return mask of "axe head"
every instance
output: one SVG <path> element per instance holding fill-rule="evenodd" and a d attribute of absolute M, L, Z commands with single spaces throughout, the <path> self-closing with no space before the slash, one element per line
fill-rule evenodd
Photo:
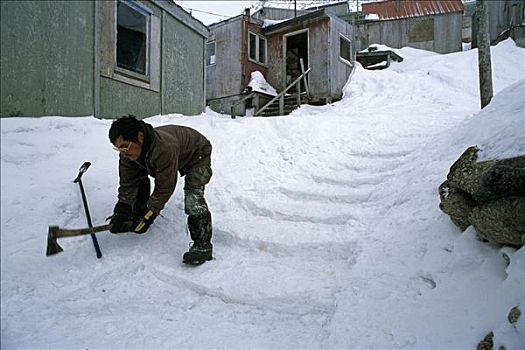
<path fill-rule="evenodd" d="M 81 179 L 82 176 L 87 170 L 90 167 L 91 163 L 89 162 L 84 162 L 82 166 L 80 168 L 77 176 L 73 182 L 76 183 L 78 183 Z"/>
<path fill-rule="evenodd" d="M 57 241 L 56 232 L 59 228 L 58 226 L 49 226 L 48 234 L 48 238 L 46 256 L 54 255 L 59 253 L 63 251 L 63 248 L 59 245 Z"/>

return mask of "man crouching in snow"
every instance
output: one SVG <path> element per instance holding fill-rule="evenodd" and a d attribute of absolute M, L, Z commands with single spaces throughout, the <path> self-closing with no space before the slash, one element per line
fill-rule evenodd
<path fill-rule="evenodd" d="M 109 131 L 109 138 L 115 149 L 120 152 L 119 163 L 119 179 L 118 198 L 111 221 L 112 226 L 110 230 L 112 233 L 133 232 L 141 234 L 147 231 L 175 190 L 179 171 L 181 176 L 185 176 L 184 195 L 185 212 L 188 216 L 188 226 L 193 244 L 183 257 L 183 262 L 190 264 L 199 264 L 212 259 L 212 230 L 211 215 L 204 197 L 204 189 L 212 177 L 211 160 L 212 144 L 201 134 L 192 128 L 175 125 L 169 125 L 153 128 L 150 124 L 137 120 L 133 115 L 114 120 Z M 150 192 L 149 174 L 154 178 L 154 191 Z"/>

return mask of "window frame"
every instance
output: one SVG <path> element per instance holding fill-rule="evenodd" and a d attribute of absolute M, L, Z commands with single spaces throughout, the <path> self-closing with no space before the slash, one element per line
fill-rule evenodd
<path fill-rule="evenodd" d="M 338 57 L 340 61 L 344 63 L 350 67 L 353 67 L 354 65 L 351 60 L 354 54 L 353 50 L 352 41 L 351 39 L 341 33 L 339 33 L 339 50 Z M 348 43 L 349 47 L 349 60 L 341 56 L 341 40 L 345 41 Z"/>
<path fill-rule="evenodd" d="M 268 50 L 267 39 L 263 36 L 254 32 L 250 31 L 248 31 L 248 40 L 247 44 L 248 48 L 248 60 L 257 64 L 261 65 L 266 66 L 268 61 Z M 251 35 L 255 36 L 255 58 L 251 58 Z M 263 62 L 259 60 L 260 56 L 260 45 L 261 39 L 264 43 L 264 62 Z"/>
<path fill-rule="evenodd" d="M 117 0 L 115 3 L 114 38 L 114 72 L 127 77 L 148 83 L 151 81 L 150 67 L 151 43 L 151 17 L 153 13 L 151 10 L 142 4 L 132 0 Z M 146 37 L 145 74 L 144 74 L 118 66 L 118 60 L 117 56 L 118 46 L 118 3 L 128 6 L 128 7 L 146 17 Z"/>
<path fill-rule="evenodd" d="M 206 43 L 206 53 L 205 51 L 206 57 L 206 66 L 211 66 L 216 65 L 216 40 L 212 40 L 207 42 Z M 213 44 L 213 55 L 208 56 L 208 45 L 211 45 L 209 44 Z M 214 57 L 213 62 L 211 62 L 211 57 Z"/>

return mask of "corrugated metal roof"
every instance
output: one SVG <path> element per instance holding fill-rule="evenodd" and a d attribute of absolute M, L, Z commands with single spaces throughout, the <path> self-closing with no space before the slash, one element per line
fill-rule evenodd
<path fill-rule="evenodd" d="M 363 12 L 370 14 L 377 14 L 381 20 L 386 20 L 404 18 L 415 17 L 444 14 L 457 12 L 461 12 L 464 10 L 464 6 L 461 0 L 387 0 L 387 1 L 364 3 L 362 5 Z"/>

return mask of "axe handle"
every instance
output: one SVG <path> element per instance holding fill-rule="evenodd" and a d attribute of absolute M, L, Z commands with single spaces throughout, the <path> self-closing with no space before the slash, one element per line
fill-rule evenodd
<path fill-rule="evenodd" d="M 93 227 L 90 214 L 86 196 L 81 178 L 82 174 L 86 171 L 90 164 L 91 163 L 87 162 L 81 167 L 80 173 L 79 171 L 79 176 L 77 177 L 80 189 L 84 207 L 86 216 L 88 222 L 88 226 L 89 228 L 93 228 Z M 102 255 L 96 236 L 93 232 L 91 232 L 91 236 L 94 246 L 96 253 L 97 258 L 101 259 Z"/>
<path fill-rule="evenodd" d="M 112 226 L 111 224 L 107 224 L 105 225 L 97 226 L 89 228 L 75 229 L 63 229 L 57 228 L 53 230 L 53 234 L 55 238 L 67 237 L 85 235 L 109 230 Z"/>

